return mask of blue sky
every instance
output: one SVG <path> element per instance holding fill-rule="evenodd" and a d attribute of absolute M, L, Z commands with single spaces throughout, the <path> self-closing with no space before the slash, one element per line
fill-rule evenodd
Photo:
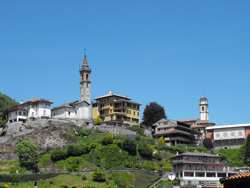
<path fill-rule="evenodd" d="M 186 119 L 199 117 L 199 100 L 203 93 L 208 99 L 209 104 L 210 120 L 218 125 L 245 123 L 250 123 L 250 76 L 249 72 L 250 68 L 250 1 L 233 0 L 167 1 L 160 0 L 152 1 L 147 0 L 123 1 L 54 1 L 14 1 L 0 0 L 0 68 L 1 92 L 8 95 L 19 102 L 22 100 L 26 101 L 33 98 L 45 98 L 54 102 L 53 106 L 59 105 L 79 99 L 79 66 L 83 63 L 84 51 L 86 47 L 88 62 L 92 69 L 92 99 L 106 94 L 110 91 L 117 94 L 130 97 L 133 101 L 142 103 L 141 115 L 147 103 L 155 101 L 165 107 L 167 116 L 171 119 Z"/>

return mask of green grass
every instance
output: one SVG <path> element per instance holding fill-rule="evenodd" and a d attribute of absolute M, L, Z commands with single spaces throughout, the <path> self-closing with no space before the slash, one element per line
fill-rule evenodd
<path fill-rule="evenodd" d="M 82 180 L 82 174 L 77 175 L 77 174 L 71 174 L 60 175 L 54 178 L 53 178 L 46 180 L 41 180 L 37 181 L 38 187 L 45 188 L 58 188 L 59 185 L 64 184 L 71 186 L 75 185 L 79 188 L 82 188 L 83 186 L 90 185 L 98 186 L 102 188 L 106 188 L 109 185 L 114 185 L 115 180 L 119 179 L 120 176 L 122 181 L 126 182 L 127 185 L 133 185 L 136 187 L 145 188 L 153 184 L 160 176 L 158 175 L 154 175 L 142 173 L 134 173 L 120 172 L 116 172 L 114 173 L 106 174 L 106 177 L 107 181 L 105 182 L 94 182 L 93 183 L 91 174 L 85 174 L 87 178 L 87 180 Z M 13 184 L 9 184 L 10 188 L 12 186 L 15 188 L 23 188 L 34 187 L 34 183 L 32 182 L 28 182 L 24 183 L 20 183 L 12 185 Z M 5 184 L 1 183 L 0 182 L 0 186 Z"/>
<path fill-rule="evenodd" d="M 106 133 L 95 133 L 90 137 L 76 137 L 78 144 L 84 144 L 86 145 L 92 143 L 100 143 L 100 141 L 101 141 L 103 137 L 107 135 Z"/>

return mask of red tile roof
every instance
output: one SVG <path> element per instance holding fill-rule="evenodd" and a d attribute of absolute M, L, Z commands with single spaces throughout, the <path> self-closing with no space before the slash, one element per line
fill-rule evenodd
<path fill-rule="evenodd" d="M 54 103 L 52 102 L 51 101 L 40 98 L 36 99 L 32 99 L 26 102 L 45 102 Z"/>
<path fill-rule="evenodd" d="M 226 178 L 226 180 L 239 179 L 250 177 L 250 172 L 247 173 L 236 175 Z"/>

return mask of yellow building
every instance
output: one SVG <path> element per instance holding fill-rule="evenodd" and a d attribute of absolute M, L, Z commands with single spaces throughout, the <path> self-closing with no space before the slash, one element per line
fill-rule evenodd
<path fill-rule="evenodd" d="M 104 123 L 111 125 L 120 125 L 124 124 L 140 126 L 140 108 L 141 104 L 139 103 L 134 102 L 129 98 L 114 94 L 110 92 L 110 93 L 104 96 L 99 97 L 95 98 L 96 102 L 92 104 L 92 118 L 96 120 L 96 117 L 101 116 L 100 117 Z"/>

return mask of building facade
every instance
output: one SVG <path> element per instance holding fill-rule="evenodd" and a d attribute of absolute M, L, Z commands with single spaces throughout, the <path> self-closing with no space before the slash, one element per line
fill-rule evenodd
<path fill-rule="evenodd" d="M 53 119 L 54 118 L 63 119 L 84 119 L 89 121 L 90 120 L 91 110 L 90 112 L 91 107 L 90 103 L 91 99 L 91 70 L 88 65 L 87 59 L 85 53 L 82 67 L 79 69 L 80 77 L 80 101 L 78 100 L 71 102 L 58 106 L 55 107 L 51 110 Z"/>
<path fill-rule="evenodd" d="M 26 102 L 21 102 L 18 106 L 14 108 L 9 110 L 8 115 L 8 121 L 9 123 L 21 121 L 25 123 L 28 120 L 34 120 L 38 118 L 50 118 L 51 116 L 51 104 L 54 102 L 40 98 L 38 99 L 32 99 Z"/>
<path fill-rule="evenodd" d="M 203 141 L 206 137 L 206 128 L 208 127 L 212 127 L 216 124 L 209 121 L 209 116 L 208 101 L 207 99 L 203 94 L 199 101 L 199 110 L 200 118 L 189 119 L 179 120 L 177 121 L 189 124 L 191 127 L 191 129 L 197 133 L 195 138 L 196 140 L 196 144 L 198 145 L 202 145 L 203 143 Z"/>
<path fill-rule="evenodd" d="M 162 136 L 168 146 L 176 146 L 179 144 L 191 144 L 192 142 L 192 138 L 190 125 L 182 122 L 172 120 L 168 120 L 164 118 L 152 125 L 154 132 L 153 136 L 156 141 Z"/>
<path fill-rule="evenodd" d="M 206 134 L 208 139 L 209 138 L 212 140 L 214 148 L 215 150 L 222 148 L 227 149 L 231 149 L 238 148 L 243 145 L 244 145 L 244 142 L 250 132 L 250 124 L 237 124 L 235 125 L 224 125 L 220 126 L 208 127 L 206 129 L 207 134 Z"/>
<path fill-rule="evenodd" d="M 136 102 L 132 102 L 130 98 L 121 96 L 110 92 L 109 94 L 93 99 L 97 102 L 92 103 L 92 118 L 95 119 L 99 116 L 102 120 L 103 123 L 111 125 L 132 125 L 139 126 L 140 124 L 140 108 L 141 104 Z"/>
<path fill-rule="evenodd" d="M 171 158 L 173 168 L 173 172 L 177 175 L 175 176 L 180 179 L 180 186 L 202 185 L 202 187 L 217 187 L 221 185 L 219 180 L 221 179 L 219 178 L 231 176 L 236 174 L 238 173 L 233 170 L 235 169 L 231 169 L 230 165 L 226 163 L 219 163 L 219 156 L 211 155 L 213 154 L 194 152 L 185 152 L 181 154 Z"/>

